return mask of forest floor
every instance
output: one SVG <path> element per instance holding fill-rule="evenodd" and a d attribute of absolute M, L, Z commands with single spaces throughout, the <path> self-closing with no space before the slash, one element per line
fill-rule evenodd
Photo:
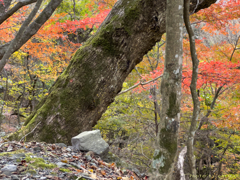
<path fill-rule="evenodd" d="M 99 156 L 94 155 L 94 153 L 90 151 L 90 152 L 73 151 L 71 146 L 67 146 L 63 143 L 53 144 L 47 144 L 43 142 L 19 142 L 13 141 L 9 142 L 5 142 L 0 138 L 0 179 L 7 180 L 43 180 L 47 179 L 52 180 L 68 180 L 75 179 L 79 180 L 88 179 L 90 180 L 95 179 L 103 180 L 104 179 L 121 179 L 125 180 L 142 179 L 147 179 L 147 177 L 139 177 L 135 172 L 128 170 L 122 170 L 117 167 L 115 163 L 107 163 L 102 160 Z"/>

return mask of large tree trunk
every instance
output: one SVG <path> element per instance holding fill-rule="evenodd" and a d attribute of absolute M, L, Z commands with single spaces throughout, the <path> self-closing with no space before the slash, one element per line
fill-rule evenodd
<path fill-rule="evenodd" d="M 63 142 L 70 144 L 71 138 L 83 131 L 89 130 L 94 126 L 110 104 L 114 101 L 114 97 L 122 90 L 122 84 L 127 76 L 137 64 L 141 61 L 143 56 L 158 42 L 165 31 L 165 18 L 166 0 L 118 0 L 110 13 L 99 29 L 95 36 L 89 39 L 74 55 L 68 67 L 57 80 L 50 90 L 48 96 L 38 104 L 35 111 L 28 117 L 24 128 L 10 136 L 9 138 L 18 140 L 25 135 L 27 140 L 33 140 L 49 142 Z M 217 0 L 205 0 L 205 4 L 199 8 L 204 8 L 209 6 Z"/>
<path fill-rule="evenodd" d="M 153 167 L 155 170 L 154 174 L 155 178 L 152 179 L 167 180 L 172 180 L 172 174 L 177 154 L 178 130 L 180 118 L 180 112 L 181 90 L 182 68 L 182 56 L 183 50 L 182 46 L 183 34 L 183 0 L 167 0 L 166 25 L 166 55 L 165 60 L 164 71 L 161 83 L 161 95 L 162 99 L 161 104 L 161 119 L 159 131 L 158 136 L 158 141 L 154 156 Z"/>

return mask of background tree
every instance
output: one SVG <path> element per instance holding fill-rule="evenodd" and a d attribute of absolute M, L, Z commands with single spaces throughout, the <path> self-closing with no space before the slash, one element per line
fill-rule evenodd
<path fill-rule="evenodd" d="M 171 180 L 177 155 L 178 141 L 178 130 L 180 118 L 181 87 L 182 71 L 182 54 L 183 20 L 183 1 L 175 0 L 167 1 L 166 20 L 166 54 L 163 75 L 161 81 L 161 94 L 162 98 L 161 103 L 161 117 L 158 135 L 157 140 L 156 149 L 154 154 L 153 167 L 157 170 L 154 173 L 155 179 L 166 179 Z"/>

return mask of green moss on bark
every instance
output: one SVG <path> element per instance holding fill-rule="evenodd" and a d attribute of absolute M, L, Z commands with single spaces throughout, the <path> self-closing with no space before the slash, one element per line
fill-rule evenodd
<path fill-rule="evenodd" d="M 128 33 L 130 35 L 133 33 L 132 28 L 132 24 L 134 24 L 134 22 L 138 19 L 140 14 L 139 7 L 135 6 L 135 7 L 127 9 L 125 9 L 125 13 L 124 26 L 125 29 Z"/>
<path fill-rule="evenodd" d="M 101 31 L 98 36 L 95 36 L 92 40 L 92 46 L 95 47 L 100 47 L 103 51 L 104 54 L 108 56 L 113 56 L 119 53 L 118 47 L 116 43 L 113 39 L 113 34 L 115 29 L 113 25 L 111 24 L 109 24 L 105 26 L 105 27 L 101 29 Z"/>
<path fill-rule="evenodd" d="M 177 102 L 177 97 L 176 93 L 172 92 L 171 93 L 169 97 L 169 109 L 167 110 L 167 114 L 169 118 L 175 118 L 180 111 L 179 104 Z"/>
<path fill-rule="evenodd" d="M 175 156 L 177 151 L 177 138 L 175 134 L 171 131 L 165 129 L 161 129 L 160 135 L 159 140 L 160 138 L 160 147 L 164 149 L 164 151 L 160 151 L 154 156 L 154 160 L 157 161 L 162 164 L 159 168 L 159 173 L 168 173 L 168 170 L 172 167 L 172 163 L 174 163 Z M 168 153 L 165 153 L 166 152 Z"/>

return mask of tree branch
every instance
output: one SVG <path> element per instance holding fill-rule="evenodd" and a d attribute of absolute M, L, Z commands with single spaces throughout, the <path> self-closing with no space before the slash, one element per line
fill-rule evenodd
<path fill-rule="evenodd" d="M 25 30 L 28 26 L 37 13 L 41 5 L 43 0 L 38 0 L 34 8 L 28 17 L 24 22 L 21 27 L 14 39 L 11 43 L 3 57 L 0 62 L 0 72 L 1 72 L 7 62 L 8 59 L 14 51 L 16 45 L 20 40 Z"/>
<path fill-rule="evenodd" d="M 240 49 L 240 48 L 237 48 L 238 42 L 240 38 L 240 36 L 238 36 L 238 38 L 236 42 L 235 43 L 233 51 L 230 58 L 230 61 L 232 61 L 233 56 L 236 50 Z"/>
<path fill-rule="evenodd" d="M 140 82 L 133 86 L 123 91 L 121 91 L 120 94 L 119 92 L 117 96 L 127 92 L 135 88 L 140 85 L 145 85 L 150 83 L 162 77 L 162 75 L 159 76 L 149 81 L 145 82 Z"/>
<path fill-rule="evenodd" d="M 63 0 L 51 0 L 51 1 L 37 18 L 26 28 L 21 38 L 18 42 L 14 47 L 14 49 L 12 49 L 12 53 L 16 51 L 21 48 L 21 46 L 25 44 L 33 35 L 37 33 L 37 32 L 40 28 L 50 17 L 58 6 L 62 1 Z M 0 46 L 0 58 L 2 59 L 7 50 L 9 45 L 10 45 L 12 41 L 5 44 L 2 46 Z"/>
<path fill-rule="evenodd" d="M 2 15 L 0 17 L 0 24 L 1 24 L 11 16 L 22 7 L 33 3 L 37 1 L 38 0 L 22 0 L 20 1 L 12 8 L 6 12 Z"/>

